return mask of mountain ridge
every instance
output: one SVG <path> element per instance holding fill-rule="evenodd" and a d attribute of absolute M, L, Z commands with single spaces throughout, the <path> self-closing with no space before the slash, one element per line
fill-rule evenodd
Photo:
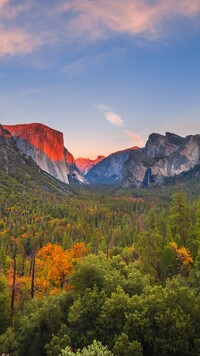
<path fill-rule="evenodd" d="M 123 171 L 123 166 L 125 162 L 128 158 L 129 154 L 132 150 L 136 150 L 139 148 L 134 146 L 134 147 L 129 148 L 115 152 L 111 154 L 98 163 L 89 170 L 85 177 L 90 184 L 100 185 L 109 184 L 121 184 L 121 182 Z"/>
<path fill-rule="evenodd" d="M 96 165 L 86 174 L 86 179 L 92 184 L 102 185 L 103 184 L 116 184 L 120 185 L 124 188 L 136 187 L 138 188 L 147 187 L 152 184 L 163 184 L 165 178 L 169 178 L 180 175 L 182 172 L 186 172 L 193 168 L 200 163 L 200 135 L 187 135 L 185 138 L 173 133 L 167 132 L 165 135 L 154 133 L 150 134 L 148 139 L 144 147 L 135 149 L 120 151 L 112 154 Z"/>
<path fill-rule="evenodd" d="M 98 156 L 95 160 L 80 158 L 75 160 L 73 156 L 64 145 L 63 133 L 53 129 L 43 124 L 37 123 L 30 124 L 5 125 L 0 125 L 0 134 L 3 139 L 8 139 L 12 141 L 18 149 L 22 151 L 27 157 L 31 157 L 41 169 L 57 179 L 65 183 L 76 183 L 98 185 L 119 185 L 125 188 L 136 187 L 138 188 L 147 187 L 152 184 L 160 185 L 164 182 L 166 178 L 171 178 L 177 176 L 194 168 L 200 164 L 200 134 L 183 136 L 168 132 L 163 135 L 156 133 L 151 133 L 143 149 L 135 146 L 112 153 L 108 157 Z M 79 164 L 79 169 L 76 164 Z"/>

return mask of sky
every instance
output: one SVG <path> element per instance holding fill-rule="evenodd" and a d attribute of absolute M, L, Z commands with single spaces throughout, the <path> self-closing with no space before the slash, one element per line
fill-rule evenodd
<path fill-rule="evenodd" d="M 75 158 L 82 157 L 94 158 L 98 155 L 108 155 L 113 152 L 135 146 L 143 147 L 152 132 L 163 134 L 167 131 L 176 133 L 183 136 L 190 134 L 200 134 L 200 0 L 42 0 L 0 0 L 0 124 L 18 124 L 39 122 L 63 132 L 65 144 Z"/>

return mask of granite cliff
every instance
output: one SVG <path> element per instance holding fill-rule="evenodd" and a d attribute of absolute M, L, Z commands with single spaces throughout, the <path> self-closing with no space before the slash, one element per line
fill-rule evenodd
<path fill-rule="evenodd" d="M 136 152 L 131 152 L 125 164 L 123 169 L 122 186 L 127 188 L 132 186 L 141 187 L 147 186 L 151 183 L 162 184 L 166 178 L 172 177 L 188 171 L 200 163 L 200 135 L 189 135 L 184 138 L 174 134 L 166 132 L 165 136 L 158 134 L 151 134 L 144 148 L 140 149 Z"/>
<path fill-rule="evenodd" d="M 134 151 L 138 149 L 138 147 L 133 147 L 125 150 L 116 152 L 110 155 L 104 159 L 102 160 L 90 169 L 86 175 L 86 178 L 89 183 L 98 185 L 105 184 L 121 184 L 123 175 L 123 171 L 124 165 L 129 156 L 130 152 Z"/>
<path fill-rule="evenodd" d="M 58 180 L 42 170 L 34 161 L 18 148 L 16 144 L 16 140 L 12 136 L 9 131 L 0 124 L 0 176 L 1 174 L 0 183 L 0 188 L 7 191 L 8 187 L 12 189 L 19 189 L 18 193 L 19 192 L 27 189 L 32 192 L 36 188 L 38 192 L 38 188 L 42 190 L 51 193 L 55 192 L 59 193 L 63 195 L 73 194 L 71 191 L 69 186 Z"/>
<path fill-rule="evenodd" d="M 85 181 L 84 177 L 82 176 L 75 163 L 75 161 L 72 155 L 64 146 L 63 134 L 42 124 L 38 123 L 34 123 L 30 124 L 10 125 L 4 125 L 4 129 L 11 133 L 11 134 L 15 140 L 16 146 L 28 156 L 32 158 L 38 165 L 41 169 L 63 182 L 67 183 L 74 181 L 84 183 Z"/>

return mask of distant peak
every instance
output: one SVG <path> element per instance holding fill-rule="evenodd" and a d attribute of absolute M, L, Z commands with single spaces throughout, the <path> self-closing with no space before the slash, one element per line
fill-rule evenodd
<path fill-rule="evenodd" d="M 77 166 L 81 172 L 85 174 L 95 165 L 101 161 L 106 157 L 102 155 L 98 155 L 96 159 L 94 159 L 84 158 L 80 157 L 75 160 Z"/>

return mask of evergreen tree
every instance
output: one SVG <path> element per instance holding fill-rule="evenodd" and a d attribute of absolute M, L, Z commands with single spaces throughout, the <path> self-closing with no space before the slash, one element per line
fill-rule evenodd
<path fill-rule="evenodd" d="M 186 195 L 182 192 L 178 192 L 173 195 L 172 199 L 172 203 L 170 211 L 170 221 L 174 239 L 175 239 L 178 244 L 183 246 L 185 247 L 189 245 L 191 233 L 190 228 L 191 228 L 190 215 L 190 210 L 186 199 Z"/>

